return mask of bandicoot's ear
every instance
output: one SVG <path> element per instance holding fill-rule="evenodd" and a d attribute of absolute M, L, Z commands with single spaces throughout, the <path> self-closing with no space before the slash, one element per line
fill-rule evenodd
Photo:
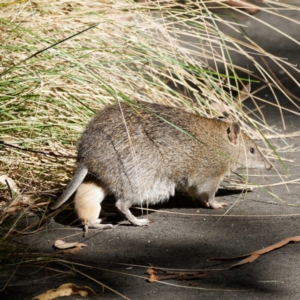
<path fill-rule="evenodd" d="M 240 127 L 239 124 L 234 122 L 234 124 L 233 122 L 227 130 L 228 136 L 228 137 L 231 143 L 233 143 L 235 145 L 237 144 L 237 140 L 239 136 L 241 129 L 240 131 Z"/>

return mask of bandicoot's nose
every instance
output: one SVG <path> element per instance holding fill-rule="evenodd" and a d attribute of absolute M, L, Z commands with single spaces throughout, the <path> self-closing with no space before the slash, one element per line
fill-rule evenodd
<path fill-rule="evenodd" d="M 265 164 L 265 168 L 268 170 L 271 170 L 273 166 L 272 165 L 270 162 L 266 162 Z"/>

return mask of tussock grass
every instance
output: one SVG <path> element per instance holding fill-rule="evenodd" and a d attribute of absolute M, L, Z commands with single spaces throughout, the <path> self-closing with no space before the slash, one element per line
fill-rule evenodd
<path fill-rule="evenodd" d="M 266 52 L 253 42 L 247 35 L 245 26 L 239 23 L 234 13 L 248 14 L 221 1 L 188 1 L 176 3 L 172 1 L 133 2 L 129 1 L 34 1 L 11 1 L 1 2 L 0 35 L 0 94 L 1 102 L 0 133 L 1 141 L 21 148 L 15 148 L 4 145 L 0 148 L 1 174 L 7 175 L 15 181 L 20 191 L 19 196 L 12 198 L 6 186 L 2 187 L 0 222 L 17 211 L 33 211 L 43 213 L 47 202 L 66 184 L 75 164 L 75 160 L 67 157 L 76 155 L 75 146 L 84 126 L 97 110 L 105 105 L 119 101 L 132 101 L 143 100 L 177 106 L 211 117 L 219 117 L 225 109 L 233 120 L 238 120 L 253 138 L 262 138 L 268 148 L 268 134 L 275 134 L 265 121 L 262 106 L 270 103 L 244 88 L 250 83 L 260 82 L 274 93 L 279 89 L 295 107 L 294 113 L 299 114 L 298 99 L 286 90 L 273 74 L 271 68 L 264 65 L 265 57 L 286 72 L 288 76 L 298 84 L 289 70 L 300 73 L 298 69 L 287 61 Z M 260 8 L 280 19 L 280 9 L 299 9 L 288 4 L 266 1 L 267 6 Z M 253 63 L 253 70 L 235 65 L 232 56 L 236 51 Z M 221 30 L 225 26 L 240 34 L 240 39 L 229 36 Z M 243 98 L 251 97 L 256 109 L 251 111 L 244 105 Z M 216 8 L 223 8 L 222 14 L 233 14 L 234 19 L 225 19 L 215 12 Z M 268 26 L 254 15 L 248 18 Z M 280 112 L 285 109 L 278 102 L 274 104 Z M 269 155 L 276 158 L 276 152 L 268 151 Z M 30 149 L 39 153 L 28 152 L 21 149 Z M 287 20 L 298 24 L 297 20 Z M 208 9 L 213 4 L 214 9 Z"/>

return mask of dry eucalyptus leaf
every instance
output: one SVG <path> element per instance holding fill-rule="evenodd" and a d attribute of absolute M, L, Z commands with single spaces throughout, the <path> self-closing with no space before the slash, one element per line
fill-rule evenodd
<path fill-rule="evenodd" d="M 244 258 L 244 259 L 237 263 L 232 265 L 230 269 L 249 263 L 253 262 L 255 260 L 260 256 L 264 254 L 274 250 L 282 247 L 289 243 L 294 242 L 294 243 L 299 242 L 300 242 L 300 236 L 293 236 L 295 237 L 290 237 L 283 240 L 274 244 L 256 251 L 251 253 L 234 257 L 226 258 L 212 258 L 207 260 L 210 261 L 220 261 L 233 260 L 237 259 Z"/>
<path fill-rule="evenodd" d="M 197 279 L 204 276 L 207 276 L 208 274 L 201 271 L 177 271 L 165 269 L 155 268 L 151 267 L 153 268 L 148 268 L 146 272 L 149 274 L 148 282 L 153 282 L 158 281 L 171 279 L 182 280 L 190 280 Z"/>
<path fill-rule="evenodd" d="M 77 248 L 81 249 L 83 247 L 88 246 L 85 244 L 77 242 L 73 242 L 71 243 L 65 242 L 61 240 L 56 240 L 54 244 L 54 248 L 55 247 L 61 250 L 73 248 Z"/>
<path fill-rule="evenodd" d="M 48 300 L 55 299 L 59 297 L 64 297 L 72 295 L 89 296 L 93 296 L 97 295 L 92 289 L 86 286 L 77 286 L 71 283 L 67 283 L 62 285 L 57 289 L 48 290 L 47 292 L 39 295 L 33 298 L 32 300 Z"/>
<path fill-rule="evenodd" d="M 2 175 L 1 177 L 0 175 L 0 183 L 7 186 L 8 184 L 8 186 L 13 192 L 18 193 L 19 193 L 19 191 L 16 184 L 13 179 L 12 179 L 6 175 Z"/>
<path fill-rule="evenodd" d="M 69 248 L 71 249 L 67 249 L 60 251 L 64 254 L 74 254 L 80 251 L 82 248 L 81 246 L 77 246 L 79 247 Z"/>

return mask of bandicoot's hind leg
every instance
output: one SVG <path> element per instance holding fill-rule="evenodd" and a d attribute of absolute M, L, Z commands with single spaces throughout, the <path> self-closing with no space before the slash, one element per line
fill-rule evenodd
<path fill-rule="evenodd" d="M 91 181 L 88 182 L 83 182 L 77 190 L 74 200 L 75 205 L 75 209 L 79 219 L 84 227 L 85 233 L 87 233 L 89 227 L 92 228 L 102 228 L 113 227 L 113 224 L 100 224 L 107 218 L 99 218 L 101 210 L 101 203 L 106 196 L 108 192 L 107 188 L 103 186 L 97 182 Z"/>
<path fill-rule="evenodd" d="M 83 228 L 84 232 L 83 236 L 86 236 L 89 228 L 96 229 L 104 229 L 113 228 L 113 225 L 111 224 L 100 224 L 101 222 L 106 220 L 106 218 L 104 218 L 100 219 L 92 220 L 87 223 L 82 222 L 82 223 L 84 226 Z"/>
<path fill-rule="evenodd" d="M 147 219 L 138 219 L 131 213 L 129 209 L 131 206 L 131 202 L 129 201 L 125 201 L 121 199 L 120 199 L 116 202 L 116 206 L 117 208 L 125 219 L 127 219 L 132 224 L 136 226 L 142 226 L 147 225 L 151 222 Z"/>

